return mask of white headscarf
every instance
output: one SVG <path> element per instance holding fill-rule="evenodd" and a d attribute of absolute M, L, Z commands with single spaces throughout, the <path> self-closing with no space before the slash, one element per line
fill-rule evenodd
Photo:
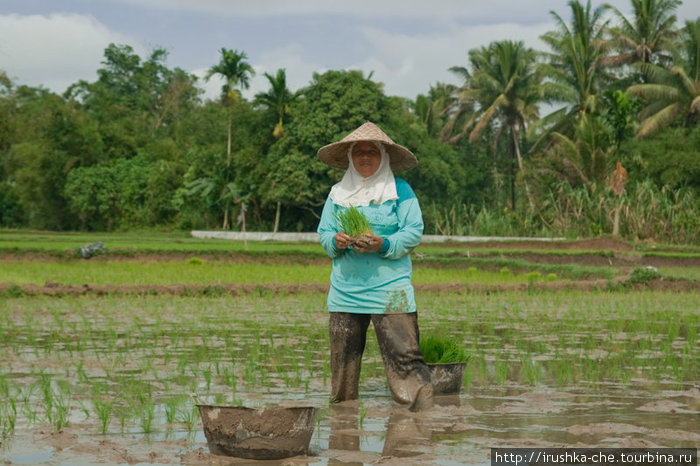
<path fill-rule="evenodd" d="M 394 175 L 391 169 L 389 157 L 382 143 L 373 142 L 381 152 L 381 161 L 378 170 L 366 179 L 355 169 L 352 158 L 352 150 L 355 144 L 351 144 L 348 150 L 349 165 L 341 181 L 335 184 L 331 189 L 329 196 L 335 204 L 345 207 L 356 206 L 366 206 L 373 202 L 378 205 L 390 200 L 398 199 Z"/>

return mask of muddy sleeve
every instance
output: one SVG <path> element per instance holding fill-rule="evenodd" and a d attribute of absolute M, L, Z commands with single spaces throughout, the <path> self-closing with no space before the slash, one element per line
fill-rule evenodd
<path fill-rule="evenodd" d="M 330 198 L 327 198 L 323 210 L 317 231 L 320 237 L 320 242 L 329 257 L 334 258 L 339 254 L 335 247 L 334 240 L 334 236 L 338 231 L 334 213 L 335 209 L 334 204 Z"/>
<path fill-rule="evenodd" d="M 399 184 L 401 180 L 397 180 L 397 190 L 399 194 L 399 198 L 397 206 L 397 212 L 399 227 L 396 232 L 386 237 L 389 242 L 389 246 L 386 251 L 380 253 L 381 256 L 393 260 L 399 259 L 410 253 L 415 247 L 419 245 L 422 237 L 424 226 L 421 209 L 418 200 L 408 184 L 404 182 Z"/>

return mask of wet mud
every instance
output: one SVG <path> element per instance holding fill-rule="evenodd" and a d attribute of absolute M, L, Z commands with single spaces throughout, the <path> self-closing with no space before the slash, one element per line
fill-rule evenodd
<path fill-rule="evenodd" d="M 696 447 L 700 441 L 696 423 L 699 413 L 697 409 L 700 392 L 697 388 L 664 391 L 663 398 L 650 402 L 659 395 L 639 390 L 616 393 L 616 388 L 592 393 L 579 390 L 564 391 L 513 386 L 506 388 L 487 388 L 453 397 L 440 398 L 432 409 L 416 413 L 392 404 L 387 393 L 376 393 L 357 400 L 321 407 L 308 454 L 286 458 L 283 464 L 407 464 L 490 464 L 490 447 L 559 447 L 600 448 L 627 447 L 631 448 Z M 112 464 L 252 464 L 246 459 L 212 454 L 201 430 L 189 436 L 182 430 L 159 430 L 147 435 L 94 435 L 89 426 L 76 423 L 58 432 L 50 432 L 51 426 L 19 432 L 0 448 L 3 460 L 8 464 L 46 461 L 55 464 L 107 463 Z M 654 412 L 645 413 L 651 402 Z"/>

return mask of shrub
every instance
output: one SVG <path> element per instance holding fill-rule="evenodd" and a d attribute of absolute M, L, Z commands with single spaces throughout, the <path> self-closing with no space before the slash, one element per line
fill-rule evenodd
<path fill-rule="evenodd" d="M 647 284 L 651 280 L 660 277 L 660 275 L 655 267 L 649 266 L 645 267 L 635 267 L 630 277 L 625 283 L 632 284 L 638 284 L 636 283 Z"/>

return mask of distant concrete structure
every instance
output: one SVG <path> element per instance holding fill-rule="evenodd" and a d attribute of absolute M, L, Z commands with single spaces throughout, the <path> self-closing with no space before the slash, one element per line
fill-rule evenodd
<path fill-rule="evenodd" d="M 299 233 L 283 232 L 274 233 L 270 232 L 247 232 L 215 231 L 201 231 L 193 230 L 190 235 L 195 238 L 210 239 L 222 239 L 242 241 L 269 241 L 292 242 L 319 242 L 319 237 L 318 233 L 312 232 Z M 457 242 L 518 241 L 532 241 L 553 242 L 566 240 L 563 238 L 521 237 L 468 236 L 428 235 L 423 235 L 422 239 L 422 243 L 441 243 L 450 241 Z"/>

